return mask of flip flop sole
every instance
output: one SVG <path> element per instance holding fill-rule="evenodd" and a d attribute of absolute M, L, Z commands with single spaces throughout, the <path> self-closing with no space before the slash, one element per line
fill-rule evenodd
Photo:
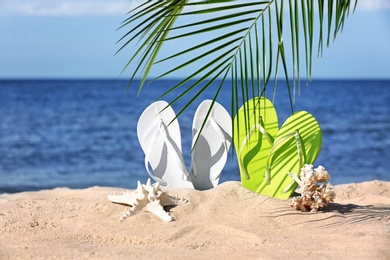
<path fill-rule="evenodd" d="M 271 149 L 272 145 L 266 137 L 257 129 L 248 137 L 251 131 L 259 122 L 260 116 L 264 127 L 270 137 L 275 137 L 278 131 L 278 119 L 276 111 L 271 101 L 263 97 L 257 97 L 248 101 L 239 109 L 235 118 L 234 119 L 234 141 L 237 157 L 239 161 L 240 174 L 242 186 L 252 191 L 255 191 L 263 181 L 265 173 L 267 157 Z"/>
<path fill-rule="evenodd" d="M 284 189 L 290 185 L 293 181 L 291 177 L 287 175 L 288 172 L 293 173 L 300 173 L 300 166 L 302 167 L 306 164 L 313 164 L 318 156 L 321 148 L 322 140 L 322 136 L 320 127 L 316 119 L 309 113 L 305 111 L 299 111 L 290 116 L 285 122 L 278 132 L 274 141 L 274 145 L 278 144 L 270 155 L 269 163 L 270 169 L 270 182 L 269 186 L 265 180 L 260 184 L 256 192 L 264 195 L 281 199 L 288 199 L 294 191 L 298 183 L 294 183 L 287 192 L 283 193 Z M 300 164 L 299 157 L 296 139 L 290 134 L 298 132 L 299 133 L 302 150 L 302 160 Z M 290 139 L 285 137 L 290 135 Z"/>
<path fill-rule="evenodd" d="M 214 102 L 213 108 L 210 110 L 213 100 L 204 100 L 198 107 L 195 113 L 193 121 L 192 132 L 193 144 L 194 146 L 191 154 L 192 166 L 190 176 L 195 189 L 200 190 L 205 190 L 210 189 L 218 185 L 220 175 L 226 163 L 229 149 L 231 144 L 232 126 L 230 114 L 226 110 L 221 104 Z M 204 123 L 206 119 L 206 125 Z"/>
<path fill-rule="evenodd" d="M 181 140 L 181 135 L 178 120 L 171 121 L 176 117 L 175 113 L 166 101 L 157 101 L 148 106 L 140 116 L 137 127 L 137 134 L 142 149 L 148 158 L 148 162 L 153 170 L 154 176 L 150 176 L 156 181 L 160 181 L 162 189 L 177 188 L 194 188 L 191 182 L 183 180 L 183 176 L 188 175 L 182 155 Z M 165 126 L 161 129 L 161 125 Z"/>

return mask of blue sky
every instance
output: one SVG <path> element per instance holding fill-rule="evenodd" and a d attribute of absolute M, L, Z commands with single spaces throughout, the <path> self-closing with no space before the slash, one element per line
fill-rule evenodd
<path fill-rule="evenodd" d="M 130 50 L 113 56 L 120 46 L 115 43 L 125 31 L 115 31 L 126 17 L 126 12 L 141 1 L 114 0 L 0 0 L 0 78 L 119 78 L 120 73 L 127 60 Z M 314 56 L 313 73 L 313 78 L 390 78 L 390 0 L 360 0 L 357 11 L 349 17 L 344 30 L 330 47 L 325 49 L 323 57 L 319 59 Z M 131 72 L 125 72 L 120 78 L 128 78 Z"/>

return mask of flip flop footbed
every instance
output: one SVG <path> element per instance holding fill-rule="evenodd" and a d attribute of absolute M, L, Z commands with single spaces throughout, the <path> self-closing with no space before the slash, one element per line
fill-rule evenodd
<path fill-rule="evenodd" d="M 173 120 L 176 116 L 172 108 L 164 101 L 158 101 L 153 103 L 148 107 L 144 111 L 141 115 L 137 127 L 137 133 L 140 144 L 145 154 L 145 167 L 151 167 L 152 171 L 147 168 L 150 175 L 155 181 L 159 181 L 163 189 L 176 188 L 193 188 L 192 182 L 185 180 L 188 175 L 182 155 L 181 140 L 181 135 L 178 120 Z"/>
<path fill-rule="evenodd" d="M 234 141 L 237 157 L 239 164 L 241 181 L 243 186 L 249 190 L 256 191 L 259 186 L 262 182 L 264 178 L 267 158 L 272 146 L 272 142 L 278 131 L 278 119 L 276 111 L 271 101 L 263 97 L 257 97 L 248 101 L 239 109 L 235 118 L 234 119 Z M 259 126 L 261 126 L 266 132 L 268 137 L 262 133 Z"/>
<path fill-rule="evenodd" d="M 288 199 L 294 191 L 298 183 L 294 183 L 287 192 L 283 193 L 283 191 L 294 181 L 287 173 L 299 173 L 304 164 L 313 164 L 317 157 L 320 151 L 322 142 L 322 136 L 320 127 L 317 121 L 312 115 L 305 111 L 299 111 L 290 116 L 285 122 L 278 132 L 274 142 L 274 147 L 268 161 L 269 162 L 270 184 L 268 185 L 265 179 L 255 192 L 280 199 Z M 300 163 L 299 149 L 301 150 L 302 158 Z M 298 133 L 300 136 L 296 139 L 293 135 Z M 297 145 L 302 148 L 298 149 Z"/>
<path fill-rule="evenodd" d="M 226 163 L 231 142 L 232 128 L 231 119 L 230 115 L 222 105 L 211 100 L 204 100 L 198 107 L 194 116 L 192 130 L 192 140 L 191 165 L 190 176 L 195 189 L 200 190 L 205 190 L 210 189 L 218 185 L 221 173 Z M 211 104 L 213 104 L 213 106 L 210 111 Z"/>

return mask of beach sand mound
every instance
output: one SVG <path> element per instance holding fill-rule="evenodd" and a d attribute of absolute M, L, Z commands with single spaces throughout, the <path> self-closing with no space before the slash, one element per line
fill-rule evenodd
<path fill-rule="evenodd" d="M 169 191 L 170 195 L 182 197 L 190 201 L 183 205 L 167 208 L 176 220 L 167 224 L 149 212 L 142 212 L 123 221 L 118 221 L 128 207 L 111 203 L 106 196 L 110 194 L 121 194 L 124 189 L 96 187 L 80 190 L 61 188 L 32 192 L 0 195 L 0 259 L 28 259 L 47 258 L 70 259 L 238 259 L 277 259 L 281 258 L 298 259 L 353 259 L 390 259 L 390 182 L 373 181 L 363 183 L 339 185 L 334 187 L 337 199 L 322 211 L 315 213 L 299 212 L 289 206 L 290 201 L 282 201 L 255 194 L 243 188 L 239 182 L 225 182 L 211 190 L 203 191 L 176 189 Z"/>

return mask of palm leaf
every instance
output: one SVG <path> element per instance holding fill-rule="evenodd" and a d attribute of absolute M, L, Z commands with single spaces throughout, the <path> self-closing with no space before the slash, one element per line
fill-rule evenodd
<path fill-rule="evenodd" d="M 147 80 L 157 80 L 171 75 L 192 65 L 193 72 L 173 86 L 159 98 L 161 98 L 174 91 L 180 92 L 170 103 L 174 103 L 185 96 L 190 95 L 189 101 L 178 114 L 182 114 L 204 91 L 217 84 L 213 100 L 216 100 L 225 82 L 230 75 L 232 104 L 232 114 L 235 114 L 239 107 L 254 96 L 267 95 L 267 88 L 270 78 L 274 75 L 274 96 L 280 69 L 285 80 L 292 110 L 294 97 L 301 78 L 301 59 L 305 64 L 305 76 L 307 81 L 311 81 L 313 51 L 316 25 L 319 25 L 318 42 L 318 55 L 322 54 L 325 31 L 327 35 L 327 45 L 329 45 L 331 36 L 335 37 L 343 28 L 353 2 L 356 9 L 357 0 L 316 0 L 291 0 L 287 1 L 279 0 L 258 1 L 220 0 L 207 1 L 173 0 L 169 1 L 158 0 L 145 2 L 129 12 L 129 16 L 119 29 L 129 29 L 119 41 L 122 45 L 118 51 L 123 53 L 130 44 L 139 43 L 135 51 L 131 50 L 130 58 L 123 71 L 130 69 L 132 73 L 129 82 L 131 87 L 134 78 L 140 77 L 139 90 L 141 90 Z M 153 67 L 162 65 L 168 69 L 153 79 L 149 76 Z M 182 43 L 185 38 L 186 48 L 168 48 L 174 44 Z M 160 52 L 163 47 L 168 55 L 162 57 Z M 288 43 L 283 40 L 286 35 L 292 40 Z M 291 30 L 283 30 L 288 24 Z M 327 23 L 323 22 L 327 12 Z M 285 19 L 286 14 L 290 19 Z"/>

